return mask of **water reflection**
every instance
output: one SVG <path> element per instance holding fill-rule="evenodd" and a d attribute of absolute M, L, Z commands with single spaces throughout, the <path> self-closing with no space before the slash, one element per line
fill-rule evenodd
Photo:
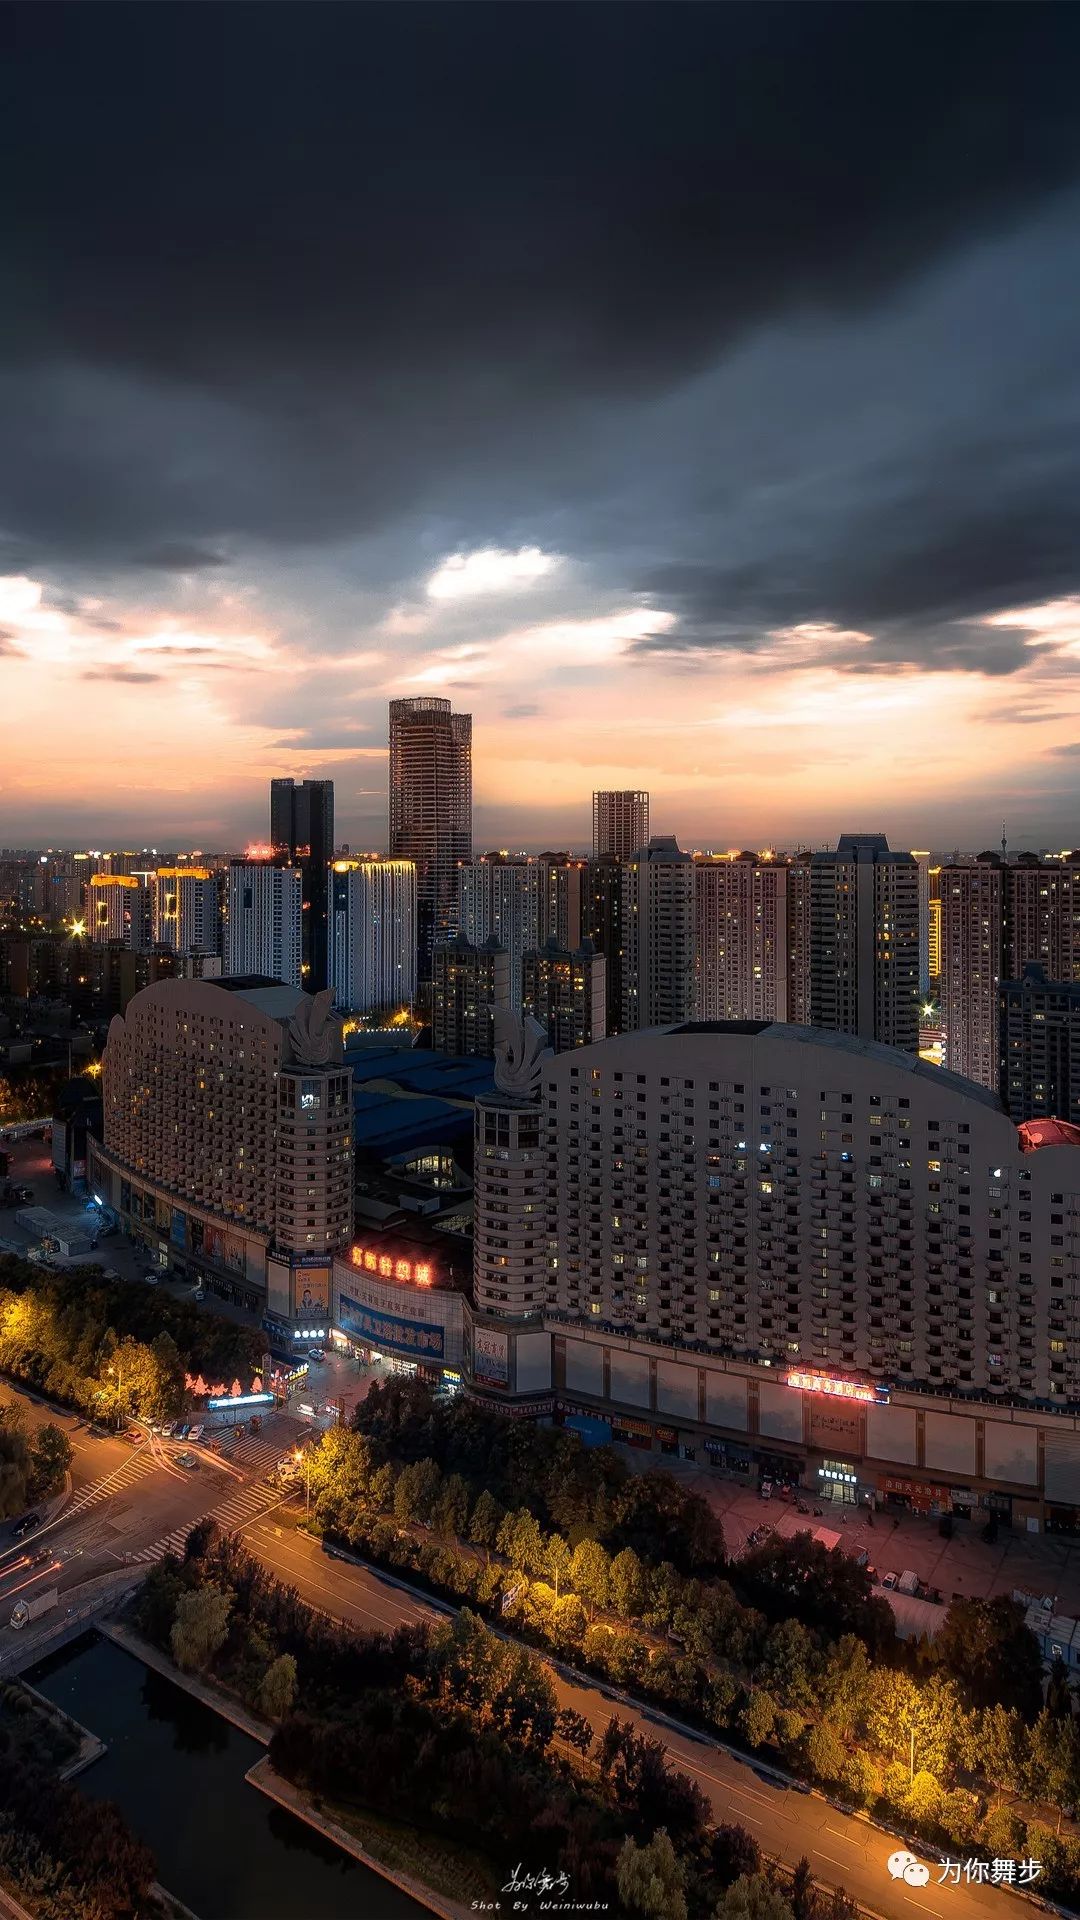
<path fill-rule="evenodd" d="M 168 1680 L 110 1642 L 89 1635 L 47 1659 L 25 1677 L 107 1743 L 107 1755 L 78 1778 L 79 1788 L 90 1797 L 116 1801 L 135 1832 L 154 1850 L 161 1881 L 202 1920 L 342 1920 L 427 1920 L 426 1910 L 245 1783 L 244 1774 L 263 1754 L 261 1747 Z"/>

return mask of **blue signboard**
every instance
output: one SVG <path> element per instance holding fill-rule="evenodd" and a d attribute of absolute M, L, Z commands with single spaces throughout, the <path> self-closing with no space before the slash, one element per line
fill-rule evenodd
<path fill-rule="evenodd" d="M 441 1360 L 444 1356 L 444 1333 L 441 1327 L 406 1320 L 362 1306 L 345 1295 L 340 1295 L 338 1324 L 343 1332 L 355 1339 L 380 1348 L 385 1348 L 417 1360 Z"/>
<path fill-rule="evenodd" d="M 183 1248 L 186 1243 L 186 1216 L 181 1210 L 173 1209 L 171 1215 L 171 1227 L 170 1238 L 172 1243 Z"/>

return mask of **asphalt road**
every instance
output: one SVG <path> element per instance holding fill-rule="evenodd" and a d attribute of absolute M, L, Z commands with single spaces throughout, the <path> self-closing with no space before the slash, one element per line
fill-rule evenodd
<path fill-rule="evenodd" d="M 0 1525 L 0 1652 L 15 1639 L 9 1616 L 16 1599 L 29 1599 L 55 1586 L 62 1599 L 82 1598 L 79 1590 L 106 1575 L 130 1570 L 135 1576 L 166 1551 L 178 1549 L 192 1525 L 212 1512 L 224 1527 L 236 1526 L 278 1504 L 279 1495 L 265 1483 L 268 1471 L 304 1432 L 300 1422 L 280 1413 L 265 1422 L 261 1433 L 230 1444 L 223 1458 L 204 1448 L 150 1438 L 135 1446 L 114 1438 L 96 1437 L 85 1426 L 4 1385 L 0 1397 L 24 1405 L 29 1424 L 54 1421 L 67 1431 L 74 1447 L 71 1496 L 58 1517 L 16 1541 L 11 1521 Z M 192 1450 L 199 1463 L 193 1471 L 180 1466 L 175 1455 Z M 41 1630 L 47 1630 L 51 1617 L 44 1615 Z"/>
<path fill-rule="evenodd" d="M 818 1881 L 842 1887 L 861 1904 L 889 1920 L 914 1920 L 914 1911 L 937 1920 L 1031 1920 L 1032 1905 L 1004 1888 L 973 1884 L 939 1885 L 940 1865 L 925 1855 L 932 1879 L 922 1888 L 891 1878 L 886 1863 L 901 1843 L 888 1833 L 835 1808 L 817 1794 L 781 1784 L 746 1760 L 700 1736 L 683 1732 L 662 1715 L 636 1707 L 612 1690 L 572 1682 L 552 1667 L 558 1701 L 584 1715 L 597 1733 L 602 1733 L 613 1713 L 649 1737 L 662 1740 L 673 1764 L 698 1782 L 718 1820 L 745 1825 L 765 1851 L 793 1867 L 805 1854 Z M 371 1570 L 328 1556 L 316 1541 L 271 1518 L 256 1519 L 242 1531 L 250 1551 L 311 1604 L 365 1631 L 389 1630 L 398 1624 L 439 1617 L 435 1610 Z"/>

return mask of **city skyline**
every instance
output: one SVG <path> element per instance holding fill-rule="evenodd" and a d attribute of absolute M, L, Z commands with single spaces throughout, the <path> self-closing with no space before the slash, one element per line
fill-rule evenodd
<path fill-rule="evenodd" d="M 827 843 L 842 813 L 909 845 L 973 844 L 1004 811 L 1015 844 L 1068 845 L 1080 741 L 1080 570 L 1073 556 L 1078 383 L 1070 319 L 1080 268 L 1080 136 L 1068 91 L 1079 29 L 1071 10 L 995 10 L 972 36 L 961 11 L 935 10 L 910 34 L 905 10 L 783 9 L 784 60 L 751 10 L 693 9 L 670 36 L 661 9 L 635 8 L 612 49 L 603 8 L 551 14 L 425 11 L 419 50 L 394 9 L 336 9 L 247 33 L 242 13 L 214 20 L 217 90 L 202 102 L 201 168 L 186 168 L 189 97 L 205 95 L 206 41 L 190 12 L 21 14 L 14 61 L 26 79 L 8 129 L 23 161 L 0 398 L 9 456 L 0 494 L 0 678 L 21 726 L 5 757 L 0 800 L 8 843 L 49 843 L 74 824 L 96 840 L 235 845 L 260 838 L 268 778 L 334 778 L 343 839 L 382 845 L 386 701 L 432 691 L 475 714 L 476 842 L 586 844 L 593 788 L 649 788 L 655 828 L 696 843 Z M 372 163 L 401 114 L 415 129 L 394 184 L 376 182 Z M 150 54 L 170 79 L 150 123 L 135 104 Z M 872 213 L 845 158 L 853 144 L 873 156 Z M 716 122 L 711 75 L 733 85 L 746 113 Z M 266 196 L 280 208 L 272 244 L 245 210 Z M 369 62 L 383 82 L 354 114 L 354 80 Z M 274 102 L 285 88 L 293 138 L 279 141 Z M 754 196 L 725 192 L 735 159 Z M 42 120 L 37 79 L 46 68 L 52 112 Z M 791 221 L 793 180 L 813 218 Z M 703 210 L 679 187 L 692 165 Z M 982 90 L 1002 111 L 971 115 Z"/>

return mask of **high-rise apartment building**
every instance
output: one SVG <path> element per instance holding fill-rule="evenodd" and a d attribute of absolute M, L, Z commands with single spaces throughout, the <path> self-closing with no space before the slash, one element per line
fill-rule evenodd
<path fill-rule="evenodd" d="M 296 780 L 283 778 L 271 780 L 270 807 L 270 842 L 276 856 L 299 868 L 303 877 L 302 925 L 303 929 L 302 977 L 306 989 L 314 993 L 323 990 L 329 985 L 328 956 L 329 867 L 334 857 L 334 789 L 332 780 Z"/>
<path fill-rule="evenodd" d="M 522 962 L 525 952 L 536 949 L 540 941 L 540 901 L 543 870 L 540 861 L 526 857 L 515 857 L 493 852 L 458 867 L 457 925 L 460 938 L 470 946 L 481 949 L 491 939 L 508 953 L 510 964 L 510 991 L 513 1004 L 520 1005 L 522 988 Z"/>
<path fill-rule="evenodd" d="M 786 859 L 785 892 L 785 909 L 787 940 L 787 1019 L 791 1024 L 811 1025 L 811 955 L 812 951 L 811 872 L 812 854 L 804 849 Z"/>
<path fill-rule="evenodd" d="M 410 860 L 370 859 L 336 859 L 331 873 L 330 968 L 336 1006 L 344 1010 L 363 1012 L 411 1007 L 417 992 L 417 871 Z"/>
<path fill-rule="evenodd" d="M 987 1504 L 1021 1527 L 1074 1529 L 1080 1517 L 1080 1135 L 1049 1120 L 1015 1128 L 994 1094 L 909 1055 L 859 1038 L 775 1022 L 686 1023 L 539 1060 L 535 1088 L 512 1081 L 476 1106 L 475 1320 L 484 1342 L 473 1379 L 520 1403 L 546 1393 L 545 1410 L 607 1422 L 613 1437 L 675 1450 L 685 1445 L 743 1471 L 798 1481 L 820 1498 L 970 1514 Z"/>
<path fill-rule="evenodd" d="M 493 936 L 479 948 L 459 939 L 438 943 L 432 952 L 432 989 L 431 1012 L 432 1046 L 436 1051 L 452 1055 L 495 1056 L 493 1010 L 512 1010 L 511 957 Z"/>
<path fill-rule="evenodd" d="M 91 876 L 85 887 L 84 920 L 88 937 L 94 945 L 119 944 L 134 951 L 144 951 L 151 945 L 151 890 L 145 882 L 131 875 L 98 873 Z"/>
<path fill-rule="evenodd" d="M 417 875 L 419 962 L 421 979 L 431 978 L 431 947 L 456 930 L 458 864 L 472 860 L 472 716 L 453 712 L 449 700 L 431 695 L 391 700 L 389 714 L 389 850 L 391 857 L 413 861 Z"/>
<path fill-rule="evenodd" d="M 1080 855 L 1070 854 L 1058 859 L 1042 859 L 1032 854 L 1021 854 L 1006 868 L 1004 967 L 1011 980 L 1019 980 L 1029 962 L 1041 964 L 1050 980 L 1069 981 L 1080 979 Z"/>
<path fill-rule="evenodd" d="M 624 1032 L 665 1025 L 692 1017 L 695 991 L 695 864 L 692 856 L 680 850 L 674 836 L 654 836 L 624 868 L 624 918 L 622 1004 L 621 1025 Z"/>
<path fill-rule="evenodd" d="M 222 932 L 218 880 L 206 867 L 159 867 L 152 877 L 152 944 L 177 953 L 220 953 Z"/>
<path fill-rule="evenodd" d="M 230 976 L 259 975 L 299 989 L 302 983 L 302 876 L 300 868 L 269 860 L 234 861 L 228 869 L 225 935 L 225 973 Z"/>
<path fill-rule="evenodd" d="M 987 1088 L 997 1089 L 999 1078 L 999 995 L 1004 963 L 1007 872 L 998 853 L 986 852 L 970 863 L 943 866 L 940 877 L 941 899 L 941 1014 L 945 1063 L 950 1070 Z"/>
<path fill-rule="evenodd" d="M 536 856 L 539 871 L 537 944 L 543 947 L 552 938 L 565 950 L 577 949 L 583 937 L 583 912 L 586 901 L 588 881 L 588 863 L 565 852 L 548 852 Z"/>
<path fill-rule="evenodd" d="M 327 994 L 313 999 L 291 987 L 258 979 L 172 980 L 144 989 L 111 1025 L 103 1061 L 104 1141 L 89 1152 L 91 1186 L 157 1263 L 199 1278 L 203 1284 L 294 1328 L 328 1330 L 332 1255 L 349 1241 L 352 1221 L 352 1074 L 344 1062 L 340 1023 L 330 1015 Z"/>
<path fill-rule="evenodd" d="M 534 1018 L 547 1035 L 548 1044 L 556 1053 L 604 1039 L 607 1031 L 606 1010 L 606 963 L 589 940 L 574 950 L 563 949 L 553 936 L 541 949 L 524 954 L 522 1011 Z"/>
<path fill-rule="evenodd" d="M 581 908 L 582 938 L 588 938 L 604 960 L 606 983 L 606 1020 L 609 1034 L 622 1031 L 624 955 L 624 905 L 626 868 L 615 855 L 605 855 L 588 862 L 583 878 Z"/>
<path fill-rule="evenodd" d="M 940 996 L 942 967 L 941 956 L 942 931 L 941 865 L 937 864 L 928 869 L 927 931 L 927 996 L 936 1002 Z"/>
<path fill-rule="evenodd" d="M 787 1018 L 788 984 L 787 867 L 782 861 L 765 861 L 751 851 L 732 856 L 700 856 L 695 860 L 696 1014 L 701 1019 Z"/>
<path fill-rule="evenodd" d="M 624 863 L 630 861 L 649 842 L 649 792 L 626 790 L 594 791 L 592 803 L 593 825 L 593 858 L 599 858 L 610 855 Z"/>
<path fill-rule="evenodd" d="M 1000 1091 L 1004 1107 L 1015 1124 L 1040 1119 L 1058 1119 L 1080 1128 L 1080 981 L 1049 981 L 1042 965 L 1031 961 L 1018 981 L 1003 982 L 1000 991 Z"/>
<path fill-rule="evenodd" d="M 813 853 L 810 870 L 810 1017 L 813 1025 L 917 1052 L 919 1032 L 919 874 L 911 853 L 890 850 L 885 835 L 841 835 L 836 851 Z"/>

